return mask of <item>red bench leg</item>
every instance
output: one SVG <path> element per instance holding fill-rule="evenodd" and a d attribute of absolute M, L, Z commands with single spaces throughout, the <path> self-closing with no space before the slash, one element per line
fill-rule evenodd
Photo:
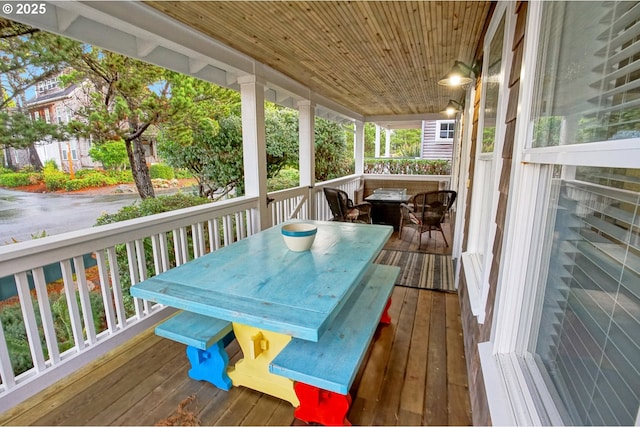
<path fill-rule="evenodd" d="M 381 323 L 386 325 L 391 324 L 391 318 L 388 312 L 388 310 L 391 304 L 391 299 L 390 297 L 386 304 L 385 308 L 381 317 L 380 322 Z"/>
<path fill-rule="evenodd" d="M 300 402 L 294 413 L 295 417 L 308 423 L 318 423 L 327 426 L 339 425 L 344 426 L 352 426 L 346 416 L 352 401 L 350 394 L 345 395 L 321 389 L 314 386 L 299 382 L 295 382 L 294 387 L 295 392 Z"/>

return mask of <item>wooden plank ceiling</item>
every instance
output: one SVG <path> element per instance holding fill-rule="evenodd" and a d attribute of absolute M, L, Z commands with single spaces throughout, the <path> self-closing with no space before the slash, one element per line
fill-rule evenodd
<path fill-rule="evenodd" d="M 362 1 L 341 2 L 335 1 L 146 1 L 147 5 L 283 73 L 314 91 L 366 117 L 408 115 L 441 112 L 451 98 L 458 100 L 463 94 L 462 89 L 452 89 L 438 85 L 437 81 L 452 67 L 456 59 L 471 65 L 480 45 L 492 8 L 489 1 Z"/>

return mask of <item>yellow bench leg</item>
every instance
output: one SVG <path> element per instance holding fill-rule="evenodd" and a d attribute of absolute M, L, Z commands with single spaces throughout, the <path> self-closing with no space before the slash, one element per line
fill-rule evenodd
<path fill-rule="evenodd" d="M 230 367 L 228 373 L 234 386 L 244 386 L 279 398 L 288 401 L 296 408 L 300 403 L 295 393 L 293 381 L 289 379 L 269 372 L 269 364 L 286 345 L 291 340 L 290 336 L 261 329 L 233 322 L 233 329 L 237 340 L 243 352 L 244 358 L 237 362 L 234 367 Z"/>

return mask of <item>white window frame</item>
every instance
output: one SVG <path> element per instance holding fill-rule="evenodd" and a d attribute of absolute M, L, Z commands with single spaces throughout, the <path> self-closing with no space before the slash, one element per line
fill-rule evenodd
<path fill-rule="evenodd" d="M 527 27 L 521 73 L 520 97 L 518 103 L 519 118 L 517 124 L 513 154 L 513 163 L 502 253 L 491 340 L 478 346 L 485 387 L 493 425 L 563 425 L 562 419 L 555 404 L 555 398 L 548 389 L 543 378 L 544 374 L 528 352 L 532 322 L 541 315 L 542 306 L 535 303 L 542 274 L 546 272 L 544 265 L 549 256 L 542 253 L 541 237 L 548 219 L 547 199 L 545 195 L 550 189 L 550 169 L 555 165 L 567 166 L 578 165 L 629 168 L 637 169 L 640 156 L 640 139 L 630 139 L 536 148 L 531 148 L 533 126 L 529 120 L 534 97 L 534 79 L 529 75 L 535 68 L 541 26 L 543 2 L 530 2 L 528 6 Z M 539 412 L 540 406 L 536 404 L 541 402 L 545 412 Z M 640 413 L 635 424 L 640 425 Z"/>
<path fill-rule="evenodd" d="M 37 88 L 39 92 L 45 92 L 51 89 L 58 87 L 59 83 L 59 81 L 57 77 L 53 78 L 50 78 L 40 82 L 37 84 Z"/>
<path fill-rule="evenodd" d="M 485 308 L 489 290 L 489 275 L 491 267 L 493 245 L 496 229 L 495 220 L 499 195 L 497 184 L 502 165 L 502 144 L 506 128 L 505 121 L 507 106 L 509 98 L 508 80 L 512 54 L 511 50 L 515 21 L 514 2 L 498 2 L 484 41 L 485 58 L 488 57 L 491 42 L 494 37 L 503 18 L 505 23 L 503 36 L 499 94 L 497 104 L 495 141 L 492 153 L 482 153 L 482 134 L 484 127 L 484 113 L 486 98 L 486 82 L 482 82 L 480 109 L 477 132 L 476 157 L 469 220 L 469 232 L 466 251 L 462 253 L 462 266 L 464 270 L 472 312 L 480 324 L 484 323 L 486 314 Z M 485 59 L 482 76 L 488 76 L 489 63 Z"/>
<path fill-rule="evenodd" d="M 455 130 L 455 120 L 436 120 L 436 131 L 435 142 L 452 142 L 454 138 Z M 442 138 L 441 135 L 442 129 L 442 125 L 447 124 L 447 133 L 450 132 L 452 136 L 449 138 Z M 448 128 L 450 124 L 453 127 L 450 131 Z"/>

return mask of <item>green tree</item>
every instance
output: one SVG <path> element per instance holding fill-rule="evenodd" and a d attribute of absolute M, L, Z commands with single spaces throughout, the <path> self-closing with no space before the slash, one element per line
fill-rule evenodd
<path fill-rule="evenodd" d="M 390 139 L 392 153 L 399 157 L 414 158 L 420 156 L 420 143 L 421 129 L 398 129 L 393 132 Z"/>
<path fill-rule="evenodd" d="M 2 80 L 0 87 L 0 110 L 6 110 L 10 107 L 16 107 L 23 108 L 21 98 L 27 90 L 38 83 L 54 76 L 66 66 L 64 51 L 56 48 L 64 38 L 0 17 L 0 54 L 3 58 L 0 62 L 0 73 Z"/>
<path fill-rule="evenodd" d="M 191 144 L 182 144 L 169 132 L 160 132 L 158 139 L 158 152 L 172 167 L 188 169 L 198 182 L 200 195 L 218 199 L 235 190 L 238 195 L 244 193 L 241 120 L 237 115 L 230 115 L 217 120 L 202 118 L 199 123 L 193 123 L 189 133 L 191 140 Z"/>
<path fill-rule="evenodd" d="M 167 163 L 174 167 L 188 170 L 195 178 L 199 185 L 200 196 L 221 197 L 234 190 L 239 194 L 243 193 L 242 129 L 240 115 L 240 98 L 238 93 L 189 76 L 172 73 L 168 77 L 171 87 L 172 96 L 170 102 L 175 114 L 172 119 L 161 127 L 158 137 L 158 152 Z"/>
<path fill-rule="evenodd" d="M 299 116 L 297 111 L 267 103 L 265 110 L 265 125 L 267 160 L 267 174 L 268 178 L 274 178 L 285 166 L 298 167 L 299 155 Z"/>
<path fill-rule="evenodd" d="M 364 158 L 371 158 L 375 157 L 375 145 L 376 127 L 374 123 L 368 123 L 365 123 L 364 130 Z M 381 134 L 383 131 L 381 128 Z"/>
<path fill-rule="evenodd" d="M 0 111 L 0 143 L 6 147 L 21 148 L 27 148 L 37 142 L 50 142 L 54 140 L 60 140 L 65 138 L 64 132 L 56 125 L 47 123 L 43 120 L 33 120 L 28 116 L 20 112 L 10 112 Z"/>
<path fill-rule="evenodd" d="M 37 84 L 57 74 L 65 65 L 63 52 L 55 47 L 62 38 L 0 17 L 0 55 L 2 59 L 0 63 L 0 105 L 2 133 L 0 143 L 6 147 L 19 148 L 28 150 L 30 162 L 38 171 L 43 167 L 35 147 L 38 142 L 47 143 L 56 138 L 57 129 L 52 125 L 35 122 L 31 123 L 26 113 L 26 91 Z M 11 156 L 7 156 L 7 161 L 11 161 Z"/>
<path fill-rule="evenodd" d="M 242 151 L 242 125 L 240 115 L 240 99 L 238 93 L 191 77 L 173 73 L 170 78 L 172 95 L 172 108 L 179 112 L 178 117 L 162 127 L 158 147 L 159 154 L 172 166 L 189 170 L 198 181 L 200 195 L 212 197 L 221 197 L 233 191 L 237 194 L 244 194 L 244 177 Z M 265 110 L 265 125 L 267 154 L 267 174 L 269 178 L 275 176 L 286 166 L 297 165 L 298 129 L 298 117 L 297 112 L 267 103 Z"/>
<path fill-rule="evenodd" d="M 168 70 L 111 52 L 66 39 L 64 46 L 67 56 L 67 60 L 73 71 L 60 77 L 64 85 L 77 84 L 87 89 L 87 101 L 75 114 L 81 118 L 72 122 L 68 126 L 69 132 L 84 136 L 91 136 L 95 144 L 100 145 L 112 141 L 123 141 L 125 146 L 135 185 L 142 200 L 155 195 L 146 160 L 143 140 L 145 133 L 151 126 L 160 124 L 170 119 L 174 111 L 170 109 L 170 85 L 167 79 Z"/>
<path fill-rule="evenodd" d="M 315 175 L 316 181 L 323 181 L 351 174 L 354 170 L 353 159 L 347 147 L 347 143 L 344 130 L 340 124 L 319 118 L 316 118 L 315 125 L 315 153 L 316 161 L 315 168 L 316 172 Z"/>
<path fill-rule="evenodd" d="M 93 160 L 101 162 L 106 169 L 114 169 L 121 170 L 126 167 L 128 158 L 125 143 L 121 141 L 111 141 L 95 145 L 89 150 L 89 154 Z"/>

